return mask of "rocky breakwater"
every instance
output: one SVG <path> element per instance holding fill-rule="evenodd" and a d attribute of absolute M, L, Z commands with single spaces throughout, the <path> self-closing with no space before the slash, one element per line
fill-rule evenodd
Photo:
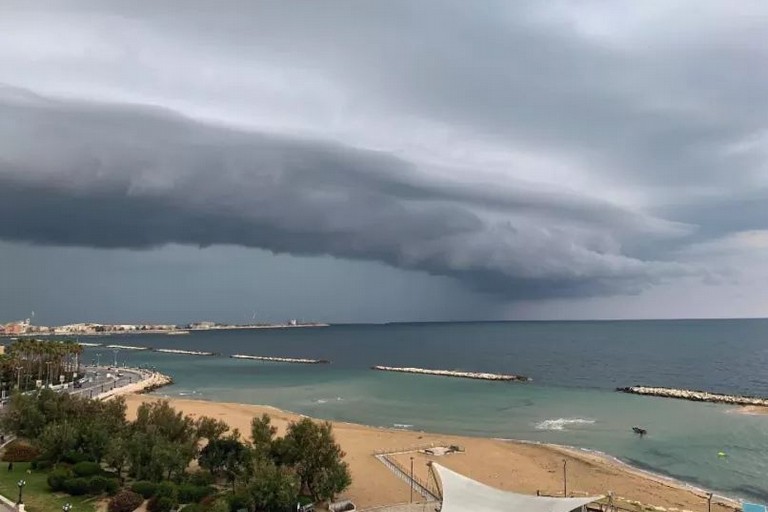
<path fill-rule="evenodd" d="M 213 356 L 217 355 L 217 353 L 205 351 L 199 351 L 179 349 L 174 349 L 156 348 L 152 350 L 155 352 L 164 353 L 185 355 L 202 356 Z"/>
<path fill-rule="evenodd" d="M 122 395 L 136 393 L 147 393 L 168 385 L 173 384 L 173 379 L 166 375 L 160 373 L 137 369 L 132 371 L 140 375 L 139 380 L 107 391 L 96 396 L 95 398 L 101 400 L 107 400 Z"/>
<path fill-rule="evenodd" d="M 620 392 L 639 395 L 662 397 L 701 402 L 722 403 L 731 405 L 748 406 L 768 407 L 768 399 L 759 397 L 721 394 L 704 391 L 659 387 L 633 386 L 629 387 L 622 387 L 615 389 Z"/>
<path fill-rule="evenodd" d="M 266 356 L 246 355 L 240 354 L 230 355 L 231 358 L 240 359 L 256 360 L 258 361 L 273 362 L 297 364 L 329 364 L 330 360 L 320 359 L 292 358 Z"/>
<path fill-rule="evenodd" d="M 372 370 L 429 375 L 473 379 L 495 381 L 513 381 L 526 382 L 532 380 L 526 376 L 480 372 L 473 372 L 450 370 L 443 370 L 403 367 L 373 366 Z"/>

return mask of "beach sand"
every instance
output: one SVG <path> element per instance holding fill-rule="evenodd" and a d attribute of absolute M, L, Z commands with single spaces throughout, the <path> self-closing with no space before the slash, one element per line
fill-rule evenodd
<path fill-rule="evenodd" d="M 548 494 L 563 493 L 563 461 L 567 460 L 568 492 L 577 495 L 602 495 L 613 490 L 617 505 L 634 510 L 653 510 L 643 506 L 651 505 L 671 509 L 707 511 L 705 493 L 683 487 L 673 481 L 651 476 L 595 454 L 554 446 L 386 429 L 337 422 L 333 422 L 336 439 L 344 450 L 352 472 L 353 484 L 343 496 L 354 501 L 359 509 L 408 502 L 410 493 L 408 484 L 397 478 L 372 455 L 374 451 L 397 451 L 413 447 L 433 444 L 437 446 L 459 445 L 465 452 L 438 457 L 428 457 L 417 452 L 392 456 L 407 468 L 410 464 L 410 457 L 414 455 L 414 473 L 426 481 L 429 477 L 426 461 L 432 460 L 472 478 L 498 488 L 535 495 L 537 490 Z M 171 398 L 170 402 L 176 408 L 193 417 L 207 416 L 223 420 L 246 436 L 250 431 L 251 418 L 268 413 L 281 436 L 289 423 L 298 419 L 299 415 L 279 410 L 272 407 Z M 134 419 L 137 407 L 143 402 L 162 399 L 156 396 L 128 394 L 126 398 L 129 418 Z M 712 507 L 713 512 L 733 510 L 735 503 L 715 497 Z"/>

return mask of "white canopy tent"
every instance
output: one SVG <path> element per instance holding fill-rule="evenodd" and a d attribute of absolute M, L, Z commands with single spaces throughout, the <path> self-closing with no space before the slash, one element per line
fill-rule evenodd
<path fill-rule="evenodd" d="M 437 464 L 432 462 L 432 467 L 439 476 L 442 484 L 442 505 L 441 512 L 570 512 L 585 505 L 598 500 L 603 497 L 564 498 L 532 496 L 505 491 L 494 488 L 471 479 Z"/>

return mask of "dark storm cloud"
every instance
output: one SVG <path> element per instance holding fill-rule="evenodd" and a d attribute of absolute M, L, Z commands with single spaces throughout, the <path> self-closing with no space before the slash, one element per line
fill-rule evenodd
<path fill-rule="evenodd" d="M 424 175 L 412 164 L 382 153 L 352 149 L 335 144 L 245 132 L 205 125 L 161 110 L 43 100 L 7 89 L 0 109 L 0 238 L 43 244 L 146 248 L 175 243 L 203 245 L 235 244 L 294 254 L 329 254 L 337 257 L 380 261 L 394 266 L 458 278 L 470 286 L 512 297 L 579 295 L 632 290 L 668 275 L 685 271 L 680 265 L 635 260 L 618 252 L 616 241 L 628 232 L 663 237 L 681 227 L 587 198 L 513 190 L 500 191 L 470 186 L 457 187 Z"/>
<path fill-rule="evenodd" d="M 0 23 L 0 81 L 15 85 L 0 92 L 0 238 L 43 244 L 145 248 L 169 244 L 235 244 L 286 253 L 368 260 L 455 278 L 470 287 L 516 299 L 635 293 L 666 279 L 719 271 L 700 258 L 693 264 L 683 256 L 692 244 L 711 243 L 744 230 L 765 230 L 768 87 L 768 11 L 762 2 L 743 2 L 738 13 L 720 2 L 513 2 L 346 2 L 171 1 L 159 3 L 77 1 L 19 2 Z M 51 99 L 47 96 L 106 100 L 102 103 Z M 166 106 L 167 110 L 135 106 L 144 103 Z M 24 89 L 49 93 L 38 97 Z"/>

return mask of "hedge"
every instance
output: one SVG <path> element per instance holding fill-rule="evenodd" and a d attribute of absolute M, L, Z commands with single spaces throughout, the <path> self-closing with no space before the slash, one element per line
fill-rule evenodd
<path fill-rule="evenodd" d="M 157 490 L 157 484 L 153 482 L 145 481 L 137 481 L 131 486 L 131 490 L 141 495 L 143 498 L 148 499 L 154 496 Z"/>
<path fill-rule="evenodd" d="M 67 469 L 63 468 L 59 468 L 54 470 L 50 472 L 47 478 L 47 483 L 50 488 L 53 492 L 59 492 L 65 490 L 65 482 L 72 478 L 72 473 Z"/>
<path fill-rule="evenodd" d="M 64 490 L 69 494 L 73 496 L 79 496 L 84 495 L 89 493 L 90 488 L 88 479 L 80 477 L 75 478 L 71 478 L 64 481 Z"/>
<path fill-rule="evenodd" d="M 75 464 L 72 469 L 74 474 L 79 477 L 90 477 L 95 476 L 101 474 L 102 470 L 100 464 L 94 462 L 86 461 L 82 461 Z"/>
<path fill-rule="evenodd" d="M 147 507 L 148 512 L 170 512 L 174 509 L 175 505 L 174 500 L 169 497 L 157 497 L 157 496 L 149 500 Z"/>
<path fill-rule="evenodd" d="M 178 501 L 181 503 L 196 503 L 200 501 L 204 498 L 214 493 L 214 489 L 209 486 L 200 486 L 189 484 L 181 484 L 178 489 Z"/>
<path fill-rule="evenodd" d="M 16 439 L 10 442 L 5 448 L 2 460 L 6 462 L 32 462 L 40 456 L 40 451 L 35 447 L 25 441 Z"/>
<path fill-rule="evenodd" d="M 118 493 L 109 500 L 108 507 L 108 512 L 132 512 L 142 504 L 144 500 L 139 494 L 129 490 L 123 490 Z"/>

